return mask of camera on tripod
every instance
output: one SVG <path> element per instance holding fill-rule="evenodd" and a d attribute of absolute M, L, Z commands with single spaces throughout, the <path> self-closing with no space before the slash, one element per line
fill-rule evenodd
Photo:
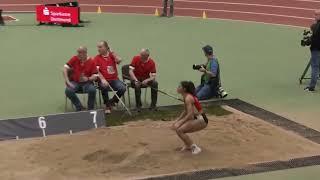
<path fill-rule="evenodd" d="M 310 46 L 311 44 L 312 32 L 309 30 L 304 30 L 303 35 L 303 39 L 301 41 L 301 46 L 305 47 L 306 46 Z"/>

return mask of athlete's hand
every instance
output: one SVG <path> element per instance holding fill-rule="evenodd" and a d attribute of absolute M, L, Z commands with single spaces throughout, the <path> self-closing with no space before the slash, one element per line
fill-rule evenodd
<path fill-rule="evenodd" d="M 181 125 L 181 120 L 180 122 L 178 118 L 177 121 L 176 119 L 172 125 L 171 129 L 173 130 L 177 130 L 182 124 Z"/>
<path fill-rule="evenodd" d="M 175 131 L 176 130 L 175 125 L 176 122 L 174 122 L 170 127 L 170 129 Z"/>

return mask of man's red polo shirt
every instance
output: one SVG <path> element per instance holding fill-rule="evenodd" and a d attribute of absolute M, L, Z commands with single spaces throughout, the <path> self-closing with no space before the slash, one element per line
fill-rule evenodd
<path fill-rule="evenodd" d="M 144 80 L 150 78 L 150 73 L 156 73 L 156 68 L 155 63 L 150 57 L 147 61 L 143 62 L 141 59 L 141 56 L 138 55 L 133 58 L 131 63 L 130 65 L 133 69 L 133 71 L 138 80 Z"/>
<path fill-rule="evenodd" d="M 98 67 L 100 72 L 106 80 L 117 80 L 118 78 L 117 65 L 116 60 L 113 54 L 111 53 L 110 52 L 107 56 L 97 55 L 94 59 L 95 62 L 97 67 Z"/>
<path fill-rule="evenodd" d="M 97 69 L 95 64 L 93 60 L 94 59 L 89 58 L 86 61 L 82 62 L 77 56 L 73 56 L 67 63 L 67 64 L 72 70 L 71 79 L 70 79 L 71 81 L 80 82 L 80 76 L 82 75 L 89 78 L 89 77 L 93 76 L 92 75 L 97 73 Z"/>

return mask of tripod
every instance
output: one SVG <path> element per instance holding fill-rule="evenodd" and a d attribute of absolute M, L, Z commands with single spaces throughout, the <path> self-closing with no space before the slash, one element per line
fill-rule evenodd
<path fill-rule="evenodd" d="M 306 77 L 306 73 L 307 73 L 311 65 L 310 61 L 309 61 L 303 73 L 299 79 L 299 83 L 302 84 L 302 80 L 307 79 L 311 79 L 311 77 Z M 319 77 L 318 75 L 318 79 L 320 79 Z"/>

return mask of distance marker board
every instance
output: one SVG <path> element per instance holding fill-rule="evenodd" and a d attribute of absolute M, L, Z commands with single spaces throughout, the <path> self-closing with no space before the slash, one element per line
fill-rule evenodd
<path fill-rule="evenodd" d="M 64 134 L 68 134 L 100 127 L 105 125 L 105 116 L 103 110 L 94 110 L 90 111 L 87 111 L 68 113 L 59 114 L 43 116 L 32 117 L 12 119 L 4 120 L 0 120 L 0 140 L 18 139 L 36 137 L 45 137 L 49 135 Z"/>

